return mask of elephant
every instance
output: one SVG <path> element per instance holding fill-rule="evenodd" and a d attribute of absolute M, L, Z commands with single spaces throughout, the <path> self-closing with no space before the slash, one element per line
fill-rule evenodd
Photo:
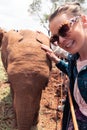
<path fill-rule="evenodd" d="M 50 59 L 48 59 L 45 53 L 41 48 L 41 44 L 44 44 L 50 46 L 49 39 L 49 37 L 45 34 L 39 31 L 33 31 L 28 29 L 22 30 L 17 30 L 19 31 L 13 30 L 5 31 L 2 29 L 0 29 L 0 40 L 1 52 L 1 56 L 2 62 L 7 73 L 8 77 L 8 81 L 10 82 L 10 86 L 12 94 L 13 104 L 14 110 L 16 114 L 16 118 L 18 130 L 30 130 L 32 126 L 37 125 L 39 121 L 39 115 L 40 103 L 42 92 L 42 91 L 47 85 L 49 81 L 50 69 L 51 71 L 52 65 Z"/>

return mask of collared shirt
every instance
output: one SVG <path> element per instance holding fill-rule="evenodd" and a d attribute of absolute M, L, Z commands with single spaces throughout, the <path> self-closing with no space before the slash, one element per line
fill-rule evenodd
<path fill-rule="evenodd" d="M 87 116 L 87 105 L 82 96 L 81 95 L 81 94 L 79 90 L 77 82 L 77 78 L 76 77 L 74 88 L 74 97 L 79 107 L 79 109 L 82 113 L 83 115 Z M 87 60 L 82 61 L 78 60 L 77 61 L 77 66 L 78 74 L 82 68 L 86 65 L 87 65 Z M 83 87 L 84 87 L 84 86 L 83 85 Z"/>

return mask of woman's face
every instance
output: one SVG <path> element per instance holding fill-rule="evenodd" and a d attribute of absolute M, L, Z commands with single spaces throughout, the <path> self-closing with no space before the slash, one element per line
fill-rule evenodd
<path fill-rule="evenodd" d="M 51 38 L 55 45 L 56 42 L 60 47 L 73 54 L 81 51 L 81 50 L 84 45 L 85 41 L 85 37 L 84 33 L 83 24 L 81 21 L 81 17 L 79 16 L 75 17 L 77 16 L 73 17 L 75 16 L 69 16 L 65 14 L 60 14 L 62 15 L 57 16 L 53 19 L 52 20 L 49 25 L 51 33 L 52 33 L 52 38 Z"/>

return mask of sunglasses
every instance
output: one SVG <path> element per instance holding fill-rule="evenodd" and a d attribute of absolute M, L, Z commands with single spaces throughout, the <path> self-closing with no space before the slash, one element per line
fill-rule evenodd
<path fill-rule="evenodd" d="M 58 30 L 58 34 L 56 34 L 52 36 L 51 35 L 50 41 L 53 45 L 54 43 L 55 42 L 59 43 L 59 36 L 63 37 L 67 37 L 68 33 L 70 30 L 71 26 L 72 26 L 77 22 L 79 21 L 79 17 L 81 16 L 77 16 L 73 18 L 72 18 L 64 24 L 60 26 L 60 28 Z"/>

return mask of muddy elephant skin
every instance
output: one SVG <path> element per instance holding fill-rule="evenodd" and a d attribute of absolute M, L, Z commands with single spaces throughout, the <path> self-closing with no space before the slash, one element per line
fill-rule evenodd
<path fill-rule="evenodd" d="M 42 43 L 48 45 L 49 45 L 49 38 L 44 34 L 40 32 L 36 32 L 29 30 L 22 30 L 18 31 L 10 30 L 10 31 L 3 33 L 3 39 L 1 36 L 2 41 L 0 45 L 1 45 L 1 53 L 2 61 L 6 70 L 8 75 L 8 79 L 10 82 L 10 86 L 13 93 L 13 101 L 14 107 L 16 114 L 16 118 L 17 122 L 18 130 L 30 130 L 30 129 L 32 125 L 36 125 L 38 122 L 38 116 L 40 107 L 40 103 L 42 91 L 46 86 L 49 80 L 49 76 L 51 67 L 51 62 L 47 58 L 45 52 L 41 49 L 41 45 Z"/>

